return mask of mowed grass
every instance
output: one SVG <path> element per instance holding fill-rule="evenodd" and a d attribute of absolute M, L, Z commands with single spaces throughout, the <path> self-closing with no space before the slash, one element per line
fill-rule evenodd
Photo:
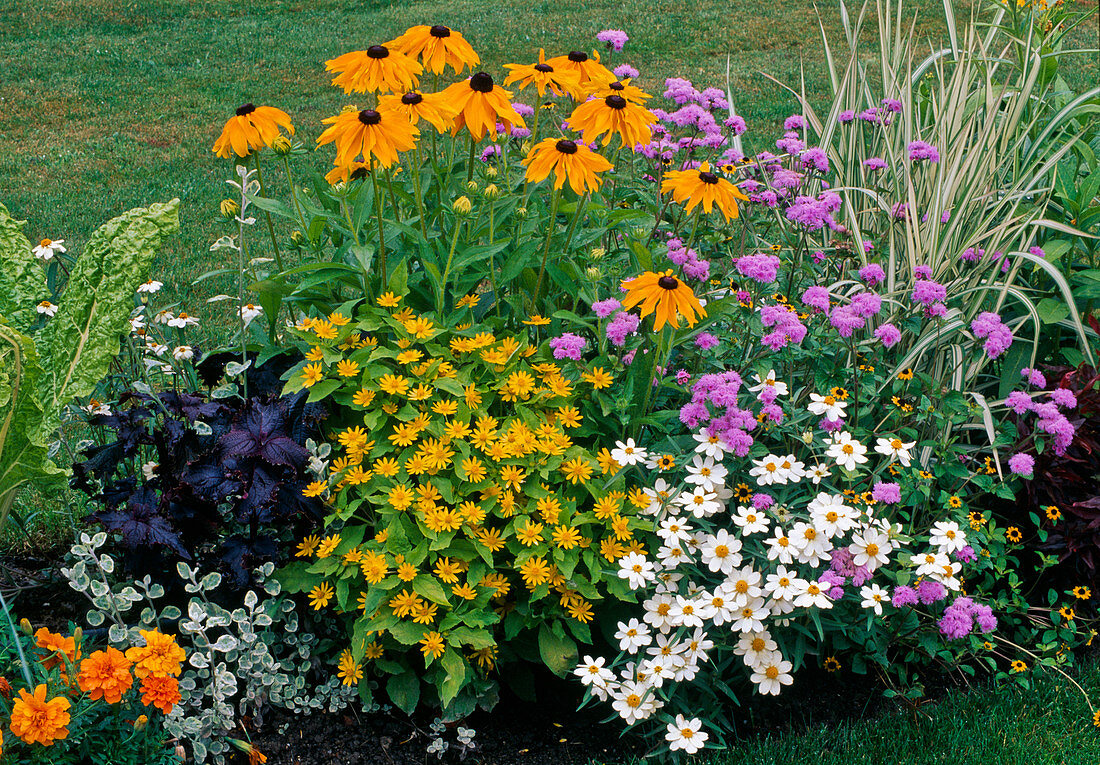
<path fill-rule="evenodd" d="M 301 138 L 310 146 L 320 132 L 320 121 L 352 100 L 331 86 L 322 62 L 341 53 L 390 39 L 414 23 L 444 23 L 464 32 L 482 56 L 485 70 L 502 77 L 504 62 L 533 60 L 541 46 L 551 55 L 596 46 L 595 33 L 604 28 L 624 28 L 632 41 L 611 63 L 629 62 L 641 71 L 640 85 L 659 93 L 667 76 L 687 77 L 699 86 L 726 86 L 727 59 L 736 108 L 763 139 L 774 140 L 774 126 L 795 109 L 795 99 L 758 73 L 764 72 L 796 86 L 804 76 L 810 96 L 820 101 L 826 82 L 817 13 L 811 0 L 648 0 L 563 0 L 507 3 L 473 0 L 403 2 L 312 0 L 267 0 L 257 3 L 186 0 L 44 0 L 39 3 L 10 2 L 0 5 L 0 199 L 16 216 L 29 220 L 28 237 L 64 239 L 78 250 L 97 225 L 131 207 L 178 196 L 183 200 L 181 233 L 158 258 L 157 277 L 166 282 L 168 298 L 182 300 L 193 313 L 203 313 L 201 302 L 224 286 L 217 283 L 191 287 L 195 277 L 221 265 L 208 246 L 224 231 L 216 216 L 217 203 L 231 191 L 224 183 L 232 168 L 209 149 L 232 110 L 246 102 L 278 106 L 292 114 Z M 942 0 L 910 0 L 906 11 L 918 14 L 917 37 L 929 46 L 944 37 Z M 818 3 L 827 31 L 841 40 L 837 1 Z M 1091 60 L 1073 74 L 1080 83 L 1096 79 L 1096 62 Z M 969 18 L 977 0 L 961 0 L 957 5 L 959 18 Z M 272 195 L 284 192 L 274 166 L 269 171 Z M 323 151 L 313 166 L 324 170 L 331 157 Z"/>
<path fill-rule="evenodd" d="M 790 731 L 782 735 L 748 739 L 731 745 L 731 750 L 700 759 L 707 765 L 790 765 L 808 763 L 815 765 L 925 765 L 971 763 L 986 765 L 1094 765 L 1100 761 L 1100 730 L 1093 725 L 1090 710 L 1080 691 L 1057 673 L 1042 675 L 1033 691 L 1010 685 L 950 693 L 941 701 L 838 725 L 824 725 L 805 720 L 794 720 Z M 1100 694 L 1100 667 L 1093 656 L 1075 677 L 1096 701 Z M 854 706 L 863 700 L 853 699 Z"/>

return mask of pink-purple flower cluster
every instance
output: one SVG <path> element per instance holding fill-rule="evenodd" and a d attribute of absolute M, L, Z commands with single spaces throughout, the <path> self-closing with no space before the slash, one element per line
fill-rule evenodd
<path fill-rule="evenodd" d="M 777 351 L 791 343 L 800 344 L 807 333 L 807 328 L 800 321 L 796 312 L 781 305 L 769 305 L 760 308 L 760 317 L 764 328 L 773 328 L 761 338 L 761 342 L 772 350 Z"/>
<path fill-rule="evenodd" d="M 999 315 L 993 312 L 982 312 L 971 324 L 972 331 L 977 338 L 985 340 L 984 349 L 988 358 L 995 359 L 1002 355 L 1011 346 L 1013 339 L 1012 332 L 1002 321 Z"/>
<path fill-rule="evenodd" d="M 616 313 L 609 323 L 605 331 L 607 339 L 614 345 L 618 347 L 624 346 L 627 338 L 631 335 L 635 334 L 640 324 L 640 318 L 636 315 L 632 313 L 623 311 Z"/>
<path fill-rule="evenodd" d="M 621 51 L 629 39 L 628 35 L 623 30 L 603 30 L 596 34 L 596 39 L 607 44 L 609 48 L 615 51 Z"/>
<path fill-rule="evenodd" d="M 964 596 L 958 596 L 944 611 L 939 623 L 939 632 L 950 640 L 960 639 L 969 636 L 976 628 L 982 633 L 992 632 L 997 626 L 997 620 L 989 606 L 975 603 L 971 598 Z"/>
<path fill-rule="evenodd" d="M 840 209 L 842 202 L 839 195 L 831 191 L 824 191 L 818 197 L 798 196 L 784 214 L 787 219 L 804 227 L 809 230 L 814 231 L 827 227 L 834 231 L 838 225 L 832 216 Z"/>
<path fill-rule="evenodd" d="M 925 141 L 918 140 L 909 143 L 908 147 L 909 157 L 912 162 L 927 161 L 937 164 L 940 160 L 940 155 L 937 149 L 933 146 Z"/>
<path fill-rule="evenodd" d="M 743 384 L 741 376 L 733 371 L 701 375 L 693 386 L 691 401 L 681 408 L 680 420 L 694 431 L 706 426 L 708 432 L 724 441 L 733 453 L 741 457 L 747 455 L 753 443 L 753 438 L 749 434 L 758 424 L 752 411 L 738 407 L 738 395 Z"/>
<path fill-rule="evenodd" d="M 740 257 L 736 263 L 736 269 L 740 274 L 763 284 L 773 283 L 776 279 L 781 260 L 776 256 L 764 253 L 759 253 Z"/>
<path fill-rule="evenodd" d="M 587 344 L 587 340 L 573 333 L 565 333 L 558 337 L 553 338 L 548 342 L 553 352 L 554 359 L 563 359 L 580 360 L 584 349 Z"/>

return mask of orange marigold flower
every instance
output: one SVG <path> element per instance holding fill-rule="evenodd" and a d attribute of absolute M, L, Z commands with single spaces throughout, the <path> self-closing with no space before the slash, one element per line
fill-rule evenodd
<path fill-rule="evenodd" d="M 66 698 L 60 696 L 46 701 L 47 685 L 39 684 L 31 695 L 24 689 L 19 690 L 19 698 L 14 703 L 12 708 L 10 726 L 13 733 L 28 744 L 52 745 L 55 740 L 64 740 L 68 734 L 67 726 L 70 721 L 69 709 L 72 703 Z"/>
<path fill-rule="evenodd" d="M 160 710 L 165 714 L 170 714 L 174 706 L 179 703 L 181 699 L 177 678 L 170 676 L 149 675 L 143 678 L 140 689 L 142 694 L 142 703 L 147 706 L 152 706 Z"/>
<path fill-rule="evenodd" d="M 81 662 L 78 682 L 80 689 L 90 694 L 92 700 L 103 699 L 109 703 L 118 703 L 125 692 L 132 686 L 131 663 L 122 652 L 111 647 L 105 650 L 97 651 Z"/>
<path fill-rule="evenodd" d="M 186 655 L 184 649 L 177 644 L 174 636 L 164 634 L 156 630 L 140 630 L 140 635 L 145 641 L 145 646 L 135 646 L 126 650 L 125 657 L 134 664 L 133 670 L 136 677 L 143 678 L 150 676 L 178 676 Z"/>
<path fill-rule="evenodd" d="M 67 657 L 69 662 L 75 662 L 77 658 L 77 648 L 75 638 L 52 632 L 43 626 L 35 632 L 37 646 L 45 650 L 41 659 L 42 667 L 48 670 L 62 663 L 62 656 Z"/>
<path fill-rule="evenodd" d="M 280 136 L 279 127 L 284 127 L 292 136 L 295 131 L 288 114 L 280 109 L 264 106 L 256 107 L 251 102 L 236 109 L 235 116 L 228 120 L 212 149 L 219 157 L 228 158 L 231 153 L 241 157 L 247 157 L 252 150 L 257 150 L 271 145 L 274 140 Z"/>

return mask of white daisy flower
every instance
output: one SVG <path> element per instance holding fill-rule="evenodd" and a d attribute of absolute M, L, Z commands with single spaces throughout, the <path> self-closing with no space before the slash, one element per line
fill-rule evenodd
<path fill-rule="evenodd" d="M 893 551 L 894 546 L 888 535 L 874 528 L 868 528 L 852 536 L 852 541 L 848 548 L 853 557 L 853 563 L 857 566 L 863 566 L 872 572 L 889 561 L 889 554 Z"/>
<path fill-rule="evenodd" d="M 683 517 L 677 516 L 667 518 L 661 522 L 656 533 L 663 540 L 666 545 L 675 545 L 686 542 L 690 537 L 694 529 Z"/>
<path fill-rule="evenodd" d="M 783 564 L 791 564 L 798 549 L 782 528 L 777 526 L 774 531 L 774 536 L 766 541 L 768 548 L 768 560 L 777 560 Z"/>
<path fill-rule="evenodd" d="M 867 448 L 853 438 L 846 431 L 834 436 L 834 441 L 826 451 L 826 455 L 834 460 L 837 465 L 853 472 L 857 465 L 868 462 L 866 455 Z"/>
<path fill-rule="evenodd" d="M 730 630 L 746 632 L 757 632 L 764 630 L 764 620 L 771 614 L 763 597 L 757 597 L 748 600 L 734 611 Z"/>
<path fill-rule="evenodd" d="M 619 561 L 620 567 L 618 573 L 619 578 L 626 579 L 632 590 L 640 589 L 648 583 L 654 581 L 655 576 L 653 563 L 640 553 L 632 552 L 622 557 Z"/>
<path fill-rule="evenodd" d="M 153 294 L 159 291 L 163 286 L 162 282 L 151 279 L 139 285 L 136 290 L 138 293 Z"/>
<path fill-rule="evenodd" d="M 47 300 L 43 300 L 36 306 L 36 310 L 39 315 L 44 315 L 51 318 L 57 314 L 58 306 Z"/>
<path fill-rule="evenodd" d="M 752 378 L 756 384 L 748 388 L 748 392 L 758 392 L 762 390 L 766 387 L 770 387 L 775 391 L 777 395 L 788 395 L 789 391 L 787 384 L 776 379 L 776 372 L 772 368 L 762 379 L 758 374 L 754 374 Z"/>
<path fill-rule="evenodd" d="M 909 467 L 911 463 L 911 457 L 910 450 L 914 447 L 916 442 L 904 442 L 897 438 L 878 438 L 876 442 L 875 451 L 880 454 L 890 457 L 892 462 L 896 458 L 904 467 Z"/>
<path fill-rule="evenodd" d="M 829 551 L 833 549 L 832 541 L 827 535 L 812 525 L 804 522 L 796 522 L 792 528 L 790 535 L 790 539 L 795 548 L 795 554 L 799 562 L 806 563 L 815 566 L 830 559 Z"/>
<path fill-rule="evenodd" d="M 716 534 L 708 537 L 701 547 L 701 554 L 702 562 L 707 565 L 710 571 L 728 575 L 741 564 L 742 556 L 740 552 L 742 545 L 740 540 L 730 535 L 725 529 L 721 529 Z"/>
<path fill-rule="evenodd" d="M 697 487 L 691 492 L 682 492 L 676 500 L 678 504 L 698 518 L 708 517 L 720 511 L 722 506 L 714 492 L 708 491 L 701 487 Z"/>
<path fill-rule="evenodd" d="M 604 666 L 606 659 L 602 657 L 594 658 L 586 655 L 583 660 L 575 669 L 573 674 L 579 678 L 582 683 L 587 686 L 596 685 L 604 686 L 615 679 L 614 674 Z"/>
<path fill-rule="evenodd" d="M 828 477 L 831 475 L 827 465 L 820 463 L 816 463 L 807 470 L 807 475 L 814 485 L 818 485 L 823 479 Z"/>
<path fill-rule="evenodd" d="M 611 457 L 623 467 L 644 463 L 648 455 L 647 450 L 637 446 L 633 438 L 629 438 L 626 442 L 616 441 L 616 448 L 611 450 Z"/>
<path fill-rule="evenodd" d="M 619 642 L 619 649 L 634 655 L 638 650 L 647 646 L 652 642 L 652 636 L 649 627 L 635 618 L 631 618 L 628 622 L 618 622 L 618 630 L 614 636 Z"/>
<path fill-rule="evenodd" d="M 775 600 L 791 600 L 800 592 L 800 588 L 806 583 L 798 577 L 796 572 L 792 572 L 781 564 L 773 574 L 768 574 L 763 589 Z"/>
<path fill-rule="evenodd" d="M 752 666 L 758 663 L 760 659 L 765 658 L 769 654 L 778 650 L 778 646 L 767 629 L 755 632 L 743 632 L 733 650 L 735 654 L 742 656 L 745 666 Z"/>
<path fill-rule="evenodd" d="M 832 602 L 828 597 L 824 588 L 820 583 L 811 581 L 802 581 L 798 589 L 793 602 L 795 606 L 801 608 L 816 607 L 822 609 L 828 609 L 832 608 Z"/>
<path fill-rule="evenodd" d="M 758 692 L 764 695 L 779 695 L 784 685 L 789 685 L 793 683 L 793 678 L 790 673 L 793 666 L 791 662 L 785 660 L 779 652 L 772 652 L 763 656 L 754 667 L 750 679 L 757 687 Z"/>
<path fill-rule="evenodd" d="M 717 464 L 709 457 L 705 458 L 700 455 L 696 455 L 691 464 L 686 466 L 687 474 L 685 481 L 690 484 L 701 487 L 706 491 L 711 492 L 724 485 L 728 472 L 724 466 Z"/>
<path fill-rule="evenodd" d="M 770 526 L 768 518 L 762 513 L 750 507 L 738 506 L 736 514 L 733 517 L 733 521 L 741 530 L 742 535 L 750 535 L 760 533 L 768 533 Z"/>
<path fill-rule="evenodd" d="M 856 526 L 858 513 L 852 508 L 844 504 L 844 495 L 823 493 L 819 493 L 809 504 L 807 508 L 810 514 L 813 525 L 831 538 L 848 531 Z"/>
<path fill-rule="evenodd" d="M 766 486 L 774 484 L 782 485 L 787 483 L 786 474 L 782 467 L 783 459 L 777 455 L 770 454 L 760 460 L 753 460 L 754 467 L 749 470 L 749 475 L 753 477 L 760 486 Z"/>
<path fill-rule="evenodd" d="M 199 325 L 199 320 L 195 317 L 191 316 L 185 312 L 181 312 L 181 313 L 166 320 L 167 325 L 176 328 L 182 329 L 191 326 Z"/>
<path fill-rule="evenodd" d="M 672 607 L 670 616 L 676 627 L 681 627 L 694 628 L 703 626 L 703 620 L 699 613 L 700 604 L 693 598 L 685 597 L 681 595 L 676 595 L 674 603 Z"/>
<path fill-rule="evenodd" d="M 67 249 L 63 246 L 64 240 L 60 240 L 41 239 L 40 244 L 33 248 L 32 253 L 35 257 L 44 262 L 50 262 L 57 254 L 67 252 Z"/>
<path fill-rule="evenodd" d="M 245 327 L 249 325 L 251 321 L 259 316 L 263 313 L 262 307 L 249 303 L 239 308 L 239 314 L 244 323 Z"/>
<path fill-rule="evenodd" d="M 705 429 L 692 436 L 697 443 L 695 448 L 695 452 L 700 453 L 715 460 L 721 460 L 729 449 L 728 445 L 718 436 L 710 434 L 709 430 Z"/>
<path fill-rule="evenodd" d="M 942 521 L 934 523 L 931 529 L 930 543 L 940 549 L 941 552 L 951 553 L 959 551 L 966 546 L 966 535 L 955 522 Z"/>
<path fill-rule="evenodd" d="M 613 699 L 612 706 L 628 725 L 649 718 L 663 704 L 652 690 L 652 686 L 639 682 L 629 681 L 623 683 L 612 695 Z"/>
<path fill-rule="evenodd" d="M 667 724 L 665 739 L 668 743 L 670 751 L 682 751 L 686 754 L 693 755 L 703 747 L 708 739 L 708 733 L 701 730 L 702 721 L 698 718 L 687 719 L 682 714 L 678 714 L 673 722 Z"/>
<path fill-rule="evenodd" d="M 889 596 L 886 590 L 881 587 L 877 584 L 861 587 L 860 594 L 862 601 L 861 606 L 866 609 L 873 609 L 876 615 L 882 615 L 883 604 L 891 602 Z"/>
<path fill-rule="evenodd" d="M 847 403 L 831 395 L 822 396 L 813 392 L 810 396 L 811 402 L 807 408 L 811 413 L 819 416 L 823 416 L 827 419 L 836 421 L 843 418 Z"/>
<path fill-rule="evenodd" d="M 189 360 L 193 358 L 194 354 L 192 347 L 188 346 L 178 346 L 173 349 L 172 354 L 173 358 L 178 361 Z"/>

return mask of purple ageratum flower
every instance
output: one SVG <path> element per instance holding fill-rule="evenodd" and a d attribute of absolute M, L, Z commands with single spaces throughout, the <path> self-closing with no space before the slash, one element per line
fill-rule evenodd
<path fill-rule="evenodd" d="M 622 50 L 629 38 L 627 34 L 621 30 L 604 30 L 597 33 L 596 38 L 598 41 L 606 43 L 610 48 L 617 52 Z"/>
<path fill-rule="evenodd" d="M 829 318 L 832 326 L 837 330 L 839 335 L 844 338 L 849 338 L 854 334 L 855 330 L 863 328 L 866 324 L 866 320 L 856 312 L 855 312 L 851 306 L 839 306 L 832 311 Z"/>
<path fill-rule="evenodd" d="M 885 348 L 890 348 L 901 340 L 901 333 L 899 329 L 891 323 L 884 323 L 874 330 L 874 337 L 880 341 Z"/>
<path fill-rule="evenodd" d="M 1050 393 L 1050 397 L 1053 402 L 1059 406 L 1068 409 L 1074 409 L 1077 405 L 1077 398 L 1073 392 L 1065 388 L 1055 388 Z"/>
<path fill-rule="evenodd" d="M 861 280 L 871 287 L 875 287 L 885 281 L 886 275 L 884 270 L 879 264 L 871 263 L 859 269 L 858 274 Z"/>
<path fill-rule="evenodd" d="M 1022 415 L 1031 410 L 1033 406 L 1033 402 L 1031 397 L 1022 391 L 1012 391 L 1005 400 L 1005 404 L 1010 408 L 1018 415 Z"/>
<path fill-rule="evenodd" d="M 946 299 L 946 287 L 928 279 L 923 279 L 916 282 L 910 298 L 915 302 L 926 306 L 930 306 L 934 303 L 941 302 Z"/>
<path fill-rule="evenodd" d="M 947 309 L 944 303 L 940 302 L 936 302 L 929 306 L 926 310 L 927 315 L 932 318 L 944 318 L 947 314 Z"/>
<path fill-rule="evenodd" d="M 825 151 L 819 147 L 813 147 L 802 153 L 801 160 L 803 167 L 812 169 L 819 173 L 828 173 L 830 165 Z"/>
<path fill-rule="evenodd" d="M 799 320 L 796 313 L 782 306 L 774 305 L 770 305 L 760 308 L 760 315 L 763 326 L 773 328 L 773 330 L 762 337 L 760 341 L 774 351 L 782 348 L 792 342 L 798 345 L 803 340 L 807 332 L 806 328 Z"/>
<path fill-rule="evenodd" d="M 591 308 L 598 318 L 606 318 L 621 308 L 621 302 L 613 298 L 609 298 L 604 300 L 593 302 Z"/>
<path fill-rule="evenodd" d="M 855 112 L 852 110 L 845 110 L 837 115 L 837 121 L 842 124 L 847 124 L 851 122 L 855 119 Z"/>
<path fill-rule="evenodd" d="M 695 101 L 699 94 L 690 81 L 680 78 L 667 78 L 665 82 L 666 89 L 663 94 L 664 98 L 671 100 L 680 105 Z"/>
<path fill-rule="evenodd" d="M 1024 453 L 1016 453 L 1009 459 L 1008 464 L 1009 468 L 1012 473 L 1029 479 L 1033 476 L 1035 461 L 1031 455 Z"/>
<path fill-rule="evenodd" d="M 937 164 L 940 160 L 940 154 L 936 148 L 926 142 L 918 140 L 911 142 L 908 146 L 909 157 L 912 162 L 927 161 Z"/>
<path fill-rule="evenodd" d="M 977 604 L 973 607 L 972 616 L 975 622 L 982 633 L 987 633 L 996 629 L 998 623 L 996 617 L 993 615 L 992 610 L 988 605 L 981 604 Z"/>
<path fill-rule="evenodd" d="M 723 120 L 723 125 L 732 131 L 735 135 L 739 136 L 743 134 L 747 131 L 747 123 L 740 115 L 732 115 Z"/>
<path fill-rule="evenodd" d="M 913 272 L 914 279 L 920 280 L 921 279 L 931 279 L 932 275 L 932 270 L 930 266 L 926 265 L 919 265 L 914 267 Z"/>
<path fill-rule="evenodd" d="M 882 170 L 887 167 L 887 163 L 882 159 L 878 157 L 871 157 L 863 162 L 863 166 L 873 170 Z"/>
<path fill-rule="evenodd" d="M 1045 387 L 1047 383 L 1044 375 L 1039 370 L 1025 367 L 1021 371 L 1021 376 L 1025 378 L 1029 385 L 1041 388 Z"/>
<path fill-rule="evenodd" d="M 850 308 L 854 313 L 864 318 L 869 318 L 878 314 L 881 310 L 882 301 L 881 296 L 876 293 L 870 292 L 862 292 L 851 298 Z"/>
<path fill-rule="evenodd" d="M 836 225 L 833 215 L 841 206 L 840 197 L 834 192 L 824 192 L 817 198 L 806 196 L 797 196 L 785 214 L 786 218 L 791 221 L 800 224 L 809 230 L 814 231 L 819 230 L 827 226 L 832 230 Z"/>
<path fill-rule="evenodd" d="M 822 418 L 818 424 L 819 428 L 828 433 L 838 432 L 845 427 L 845 422 L 842 418 L 834 420 L 826 418 Z"/>
<path fill-rule="evenodd" d="M 704 332 L 697 335 L 694 339 L 695 346 L 704 351 L 709 350 L 715 347 L 719 344 L 719 340 L 714 334 Z"/>
<path fill-rule="evenodd" d="M 877 482 L 873 485 L 872 496 L 876 501 L 886 503 L 899 503 L 901 499 L 900 487 L 897 483 Z"/>
<path fill-rule="evenodd" d="M 678 385 L 685 386 L 691 379 L 691 374 L 684 369 L 678 369 L 675 376 L 675 380 Z"/>
<path fill-rule="evenodd" d="M 553 338 L 548 342 L 553 351 L 553 356 L 557 359 L 562 359 L 581 360 L 583 350 L 587 344 L 587 340 L 573 333 L 565 333 L 557 338 Z"/>
<path fill-rule="evenodd" d="M 902 104 L 899 100 L 886 98 L 881 102 L 887 111 L 898 113 L 902 112 Z"/>
<path fill-rule="evenodd" d="M 938 624 L 940 633 L 950 640 L 960 639 L 969 635 L 973 628 L 973 621 L 968 610 L 949 607 L 945 611 Z"/>
<path fill-rule="evenodd" d="M 613 344 L 618 347 L 622 347 L 625 343 L 627 337 L 633 334 L 635 334 L 640 324 L 640 319 L 637 315 L 627 312 L 618 312 L 609 323 L 605 331 L 607 339 Z"/>
<path fill-rule="evenodd" d="M 928 605 L 943 600 L 947 595 L 947 591 L 943 584 L 935 581 L 926 579 L 917 586 L 917 595 L 923 605 Z"/>
<path fill-rule="evenodd" d="M 502 150 L 500 146 L 496 145 L 488 145 L 482 152 L 479 159 L 483 162 L 488 163 L 492 158 L 501 156 Z"/>
<path fill-rule="evenodd" d="M 1028 249 L 1029 254 L 1042 258 L 1046 258 L 1044 250 L 1038 246 L 1033 246 Z"/>
<path fill-rule="evenodd" d="M 774 498 L 770 495 L 766 493 L 755 493 L 752 497 L 751 502 L 754 509 L 761 511 L 765 510 L 774 504 Z"/>
<path fill-rule="evenodd" d="M 744 256 L 738 259 L 736 263 L 737 271 L 742 275 L 764 284 L 770 283 L 776 280 L 778 268 L 780 264 L 779 258 L 773 255 L 759 253 L 752 255 Z"/>
<path fill-rule="evenodd" d="M 984 249 L 975 247 L 969 247 L 965 250 L 964 250 L 960 257 L 963 261 L 972 263 L 977 262 L 983 257 L 985 253 Z"/>
<path fill-rule="evenodd" d="M 801 115 L 791 115 L 786 118 L 784 122 L 784 130 L 789 131 L 799 130 L 805 128 L 805 118 Z"/>
<path fill-rule="evenodd" d="M 511 105 L 517 113 L 524 117 L 534 116 L 534 108 L 526 104 L 519 102 L 513 102 Z"/>
<path fill-rule="evenodd" d="M 891 209 L 891 214 L 893 218 L 900 220 L 906 220 L 908 216 L 908 203 L 896 203 Z"/>
<path fill-rule="evenodd" d="M 710 262 L 705 260 L 693 260 L 684 264 L 682 268 L 684 274 L 689 278 L 698 281 L 704 281 L 709 278 L 710 270 Z"/>
<path fill-rule="evenodd" d="M 819 265 L 825 262 L 826 258 L 825 253 L 819 250 L 815 251 L 811 254 L 811 258 L 814 263 Z"/>
<path fill-rule="evenodd" d="M 774 187 L 782 189 L 797 189 L 801 186 L 803 179 L 803 175 L 793 170 L 785 169 L 779 169 L 773 176 L 772 180 Z"/>
<path fill-rule="evenodd" d="M 955 556 L 958 561 L 965 563 L 972 563 L 977 559 L 977 555 L 973 548 L 968 544 L 956 552 Z"/>
<path fill-rule="evenodd" d="M 891 603 L 897 607 L 914 606 L 919 602 L 919 598 L 915 589 L 911 586 L 901 585 L 894 588 L 891 595 Z"/>
<path fill-rule="evenodd" d="M 1002 355 L 1010 346 L 1013 340 L 1012 332 L 1007 326 L 1003 324 L 999 315 L 993 312 L 982 312 L 971 324 L 972 331 L 977 338 L 985 339 L 984 348 L 988 358 L 995 359 Z"/>
<path fill-rule="evenodd" d="M 631 65 L 625 63 L 619 65 L 612 70 L 616 77 L 620 79 L 635 78 L 639 76 L 639 71 Z"/>

